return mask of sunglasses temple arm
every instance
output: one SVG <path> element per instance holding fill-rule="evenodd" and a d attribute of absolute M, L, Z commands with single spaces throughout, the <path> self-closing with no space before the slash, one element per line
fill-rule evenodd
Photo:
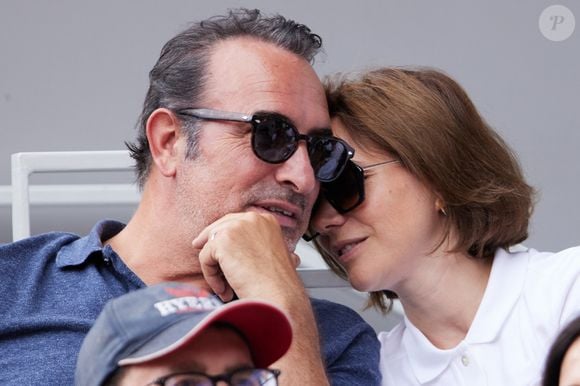
<path fill-rule="evenodd" d="M 313 240 L 319 236 L 321 235 L 319 234 L 321 233 L 317 232 L 313 235 L 309 235 L 305 234 L 301 238 L 307 242 L 309 242 Z"/>

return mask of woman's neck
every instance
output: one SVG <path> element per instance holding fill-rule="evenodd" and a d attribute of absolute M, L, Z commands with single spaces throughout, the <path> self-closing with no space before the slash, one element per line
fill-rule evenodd
<path fill-rule="evenodd" d="M 432 344 L 441 349 L 449 349 L 458 345 L 466 336 L 474 319 L 486 289 L 491 269 L 492 259 L 483 260 L 471 258 L 465 254 L 455 253 L 445 253 L 437 256 L 430 256 L 426 258 L 426 265 L 420 270 L 418 275 L 404 283 L 398 293 L 407 318 L 423 333 Z"/>

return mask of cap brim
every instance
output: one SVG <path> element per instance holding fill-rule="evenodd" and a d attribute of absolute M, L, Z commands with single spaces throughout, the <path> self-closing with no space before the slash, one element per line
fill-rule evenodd
<path fill-rule="evenodd" d="M 195 317 L 187 317 L 162 331 L 128 356 L 118 361 L 119 366 L 144 363 L 167 355 L 186 345 L 215 322 L 223 322 L 234 326 L 245 338 L 248 343 L 255 365 L 259 367 L 266 367 L 284 355 L 290 346 L 292 339 L 292 331 L 290 322 L 286 314 L 277 307 L 269 303 L 256 300 L 237 300 L 218 308 L 205 316 L 201 322 Z"/>

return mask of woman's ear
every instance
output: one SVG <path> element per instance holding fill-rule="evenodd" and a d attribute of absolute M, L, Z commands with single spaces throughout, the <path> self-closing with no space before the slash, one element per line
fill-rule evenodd
<path fill-rule="evenodd" d="M 162 175 L 166 177 L 173 177 L 176 172 L 180 154 L 179 150 L 180 124 L 172 111 L 165 108 L 159 108 L 152 112 L 147 121 L 146 133 L 153 163 Z"/>
<path fill-rule="evenodd" d="M 440 213 L 445 216 L 447 216 L 447 214 L 445 206 L 446 206 L 442 198 L 438 197 L 437 197 L 435 201 L 435 209 Z"/>

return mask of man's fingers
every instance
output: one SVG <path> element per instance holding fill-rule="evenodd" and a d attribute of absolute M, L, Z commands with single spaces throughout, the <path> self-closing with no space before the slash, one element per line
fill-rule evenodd
<path fill-rule="evenodd" d="M 290 254 L 292 255 L 291 256 L 292 262 L 295 268 L 298 268 L 301 262 L 301 258 L 295 253 L 294 252 Z"/>
<path fill-rule="evenodd" d="M 229 285 L 223 274 L 219 268 L 215 269 L 212 267 L 204 267 L 202 263 L 202 272 L 207 283 L 214 293 L 218 295 L 225 303 L 233 298 L 233 290 Z"/>
<path fill-rule="evenodd" d="M 210 236 L 210 232 L 206 227 L 192 242 L 192 246 L 196 249 L 203 249 L 205 245 L 209 240 Z M 215 239 L 215 235 L 214 233 L 214 237 Z"/>
<path fill-rule="evenodd" d="M 204 245 L 199 254 L 199 260 L 202 273 L 207 283 L 214 293 L 220 297 L 224 301 L 230 301 L 233 297 L 233 291 L 226 279 L 220 267 L 219 262 L 213 255 L 213 249 L 211 245 L 211 240 Z"/>

